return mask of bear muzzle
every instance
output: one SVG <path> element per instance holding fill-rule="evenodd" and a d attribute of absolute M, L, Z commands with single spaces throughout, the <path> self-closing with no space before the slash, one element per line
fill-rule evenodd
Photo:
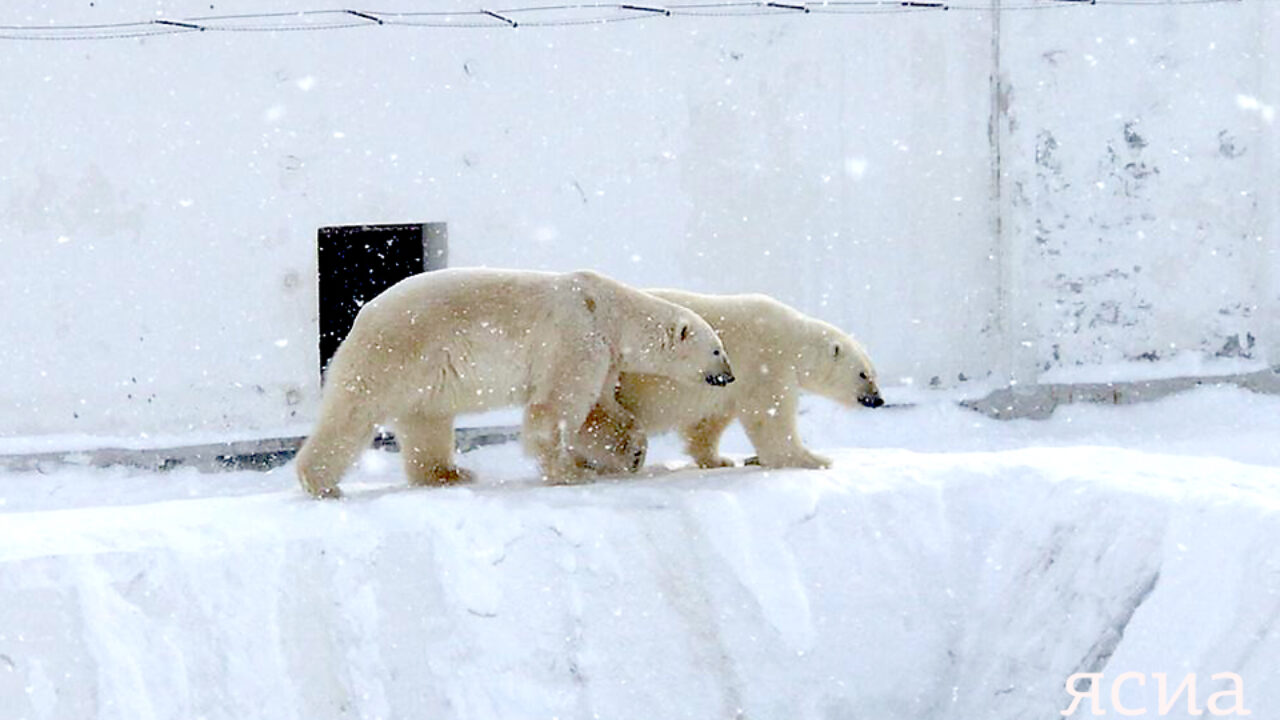
<path fill-rule="evenodd" d="M 706 375 L 705 379 L 708 384 L 719 387 L 722 387 L 734 382 L 735 378 L 731 372 L 725 371 L 726 372 L 714 373 Z"/>
<path fill-rule="evenodd" d="M 878 393 L 862 395 L 858 396 L 858 402 L 863 406 L 869 408 L 878 408 L 883 406 L 886 403 Z"/>

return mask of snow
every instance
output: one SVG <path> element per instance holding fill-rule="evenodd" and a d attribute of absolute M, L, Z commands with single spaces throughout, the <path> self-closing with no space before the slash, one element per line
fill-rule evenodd
<path fill-rule="evenodd" d="M 809 444 L 836 460 L 830 471 L 689 470 L 673 437 L 655 438 L 645 474 L 573 487 L 543 487 L 516 444 L 468 452 L 461 461 L 482 479 L 471 487 L 411 490 L 403 485 L 395 455 L 370 451 L 344 485 L 349 497 L 341 502 L 312 502 L 299 491 L 290 466 L 268 473 L 197 474 L 81 469 L 0 476 L 0 705 L 14 718 L 553 718 L 1051 718 L 1071 703 L 1062 684 L 1075 671 L 1197 674 L 1201 709 L 1218 672 L 1240 673 L 1246 706 L 1260 717 L 1280 706 L 1280 442 L 1280 399 L 1231 388 L 1208 388 L 1139 406 L 1063 406 L 1050 420 L 998 422 L 946 403 L 852 412 L 823 401 L 806 402 L 800 424 Z M 1125 685 L 1127 707 L 1156 707 L 1156 683 Z M 751 453 L 743 435 L 733 429 L 724 448 L 739 458 Z"/>

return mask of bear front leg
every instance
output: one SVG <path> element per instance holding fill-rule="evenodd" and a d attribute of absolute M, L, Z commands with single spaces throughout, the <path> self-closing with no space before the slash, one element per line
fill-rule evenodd
<path fill-rule="evenodd" d="M 621 415 L 608 411 L 603 402 L 593 407 L 578 433 L 572 449 L 576 464 L 581 468 L 601 474 L 616 474 L 624 472 L 637 472 L 643 465 L 647 450 L 647 435 L 637 427 L 634 417 L 619 405 L 614 406 L 622 411 Z"/>
<path fill-rule="evenodd" d="M 748 436 L 756 450 L 759 464 L 764 467 L 789 467 L 818 469 L 830 467 L 831 463 L 829 459 L 811 452 L 801 443 L 796 426 L 797 401 L 794 392 L 780 389 L 768 394 L 766 402 L 744 405 L 739 415 Z"/>
<path fill-rule="evenodd" d="M 700 468 L 710 468 L 731 467 L 735 464 L 733 460 L 718 454 L 718 447 L 721 436 L 732 420 L 732 415 L 715 415 L 700 419 L 696 423 L 682 427 L 681 432 L 686 444 L 686 451 Z"/>
<path fill-rule="evenodd" d="M 452 416 L 429 416 L 415 413 L 399 418 L 393 423 L 403 459 L 404 468 L 409 484 L 413 486 L 437 486 L 471 482 L 475 477 L 470 471 L 457 467 L 453 460 L 455 442 Z"/>
<path fill-rule="evenodd" d="M 534 457 L 538 464 L 543 481 L 553 484 L 572 484 L 585 478 L 590 470 L 578 461 L 577 455 L 571 450 L 571 437 L 579 433 L 586 416 L 584 411 L 583 419 L 575 424 L 564 409 L 553 403 L 535 403 L 527 406 L 521 433 L 526 452 Z"/>
<path fill-rule="evenodd" d="M 611 365 L 607 372 L 597 400 L 570 444 L 575 463 L 580 469 L 601 474 L 615 474 L 625 472 L 637 472 L 643 464 L 647 450 L 647 435 L 640 429 L 633 413 L 617 401 L 619 374 L 616 365 Z"/>
<path fill-rule="evenodd" d="M 545 382 L 533 392 L 525 413 L 523 432 L 525 449 L 538 460 L 544 481 L 560 484 L 578 482 L 587 475 L 587 469 L 580 465 L 574 449 L 592 407 L 597 403 L 610 368 L 610 359 L 606 348 L 598 348 L 588 345 L 575 349 L 565 348 L 551 367 Z"/>

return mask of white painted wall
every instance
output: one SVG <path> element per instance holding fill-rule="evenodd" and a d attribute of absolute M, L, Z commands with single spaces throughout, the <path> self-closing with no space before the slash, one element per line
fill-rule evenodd
<path fill-rule="evenodd" d="M 1239 105 L 1238 95 L 1275 107 L 1278 94 L 1263 48 L 1276 45 L 1276 8 L 1263 2 L 1195 9 L 1099 8 L 1002 15 L 1000 76 L 1012 92 L 999 120 L 1001 192 L 991 134 L 996 22 L 990 13 L 646 19 L 599 27 L 435 30 L 384 28 L 273 34 L 203 33 L 143 40 L 1 43 L 0 118 L 0 339 L 0 433 L 134 433 L 263 428 L 310 420 L 317 394 L 315 236 L 317 226 L 363 222 L 447 221 L 453 263 L 557 269 L 594 267 L 628 282 L 714 291 L 765 291 L 845 327 L 864 339 L 889 382 L 1005 378 L 1016 365 L 1040 367 L 1056 343 L 1063 363 L 1109 361 L 1163 346 L 1166 331 L 1180 347 L 1213 350 L 1231 333 L 1264 338 L 1261 310 L 1220 317 L 1220 308 L 1275 304 L 1274 205 L 1264 197 L 1275 184 L 1273 124 Z M 69 8 L 24 1 L 0 8 L 0 25 L 209 15 L 209 3 L 184 1 Z M 1161 170 L 1134 198 L 1089 188 L 1109 141 L 1128 160 L 1121 130 L 1136 117 L 1149 156 L 1184 147 L 1193 161 L 1149 160 Z M 1089 284 L 1085 310 L 1098 313 L 1115 300 L 1143 323 L 1062 334 L 1071 284 L 1106 277 L 1117 251 L 1147 276 Z M 1032 186 L 1050 179 L 1033 154 L 1041 129 L 1054 133 L 1070 189 Z M 1029 241 L 1040 217 L 1062 224 L 1051 241 L 1074 248 L 1066 261 Z M 1151 301 L 1164 282 L 1211 283 L 1214 288 L 1166 302 Z M 1183 270 L 1179 258 L 1202 247 L 1234 252 Z M 1162 54 L 1184 69 L 1164 73 L 1133 65 Z M 1219 129 L 1245 154 L 1231 161 L 1216 155 Z M 218 13 L 259 10 L 260 4 L 215 2 Z M 1196 108 L 1193 94 L 1217 117 L 1179 122 Z M 1125 245 L 1139 228 L 1162 239 Z M 378 9 L 417 9 L 405 0 Z M 313 6 L 292 0 L 272 9 Z M 1124 44 L 1138 32 L 1141 51 Z"/>

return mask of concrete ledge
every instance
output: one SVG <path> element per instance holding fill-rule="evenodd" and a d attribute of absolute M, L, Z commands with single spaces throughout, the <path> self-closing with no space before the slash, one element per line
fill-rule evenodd
<path fill-rule="evenodd" d="M 962 401 L 960 405 L 998 419 L 1030 418 L 1041 419 L 1048 418 L 1059 405 L 1080 402 L 1112 404 L 1129 404 L 1154 400 L 1176 393 L 1208 385 L 1235 385 L 1259 393 L 1280 394 L 1280 367 L 1251 373 L 1215 376 L 1197 376 L 1112 383 L 1049 384 L 1026 387 L 1014 387 L 997 390 L 980 399 Z"/>
<path fill-rule="evenodd" d="M 65 466 L 105 467 L 124 466 L 156 471 L 162 471 L 180 468 L 194 468 L 202 472 L 213 472 L 239 470 L 269 470 L 289 462 L 296 454 L 304 438 L 296 436 L 152 449 L 104 448 L 85 451 L 52 452 L 0 455 L 0 469 L 8 471 L 27 471 L 42 472 Z M 518 437 L 518 428 L 513 426 L 459 428 L 454 432 L 457 452 L 465 453 L 480 447 L 508 442 Z M 398 451 L 394 435 L 382 434 L 375 438 L 373 446 Z"/>

